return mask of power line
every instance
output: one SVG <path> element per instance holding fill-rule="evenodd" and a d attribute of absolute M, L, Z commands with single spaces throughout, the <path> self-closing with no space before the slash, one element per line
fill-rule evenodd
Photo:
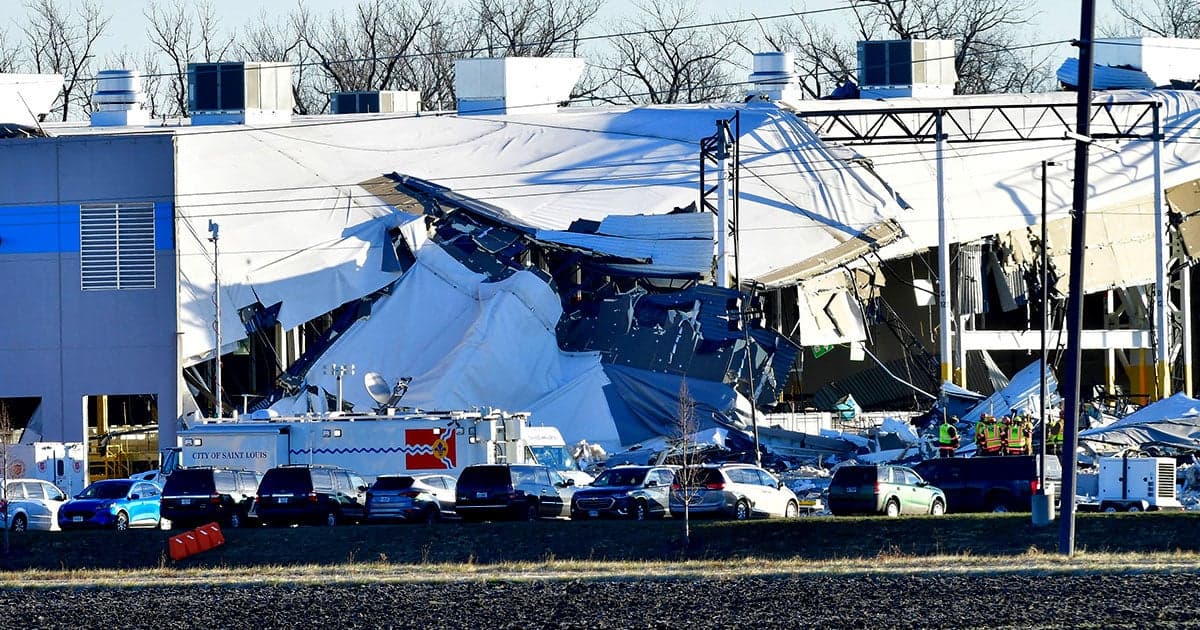
<path fill-rule="evenodd" d="M 697 157 L 687 157 L 643 161 L 635 160 L 582 165 L 569 169 L 536 169 L 455 175 L 451 174 L 439 175 L 436 181 L 440 182 L 557 173 L 571 173 L 577 171 L 597 169 L 614 169 L 658 165 L 696 163 Z M 525 121 L 481 119 L 506 125 L 526 126 L 611 135 L 620 135 L 694 145 L 699 141 L 660 135 Z M 262 194 L 300 190 L 318 190 L 354 187 L 362 182 L 346 182 L 297 187 L 273 187 L 253 189 L 187 192 L 175 194 L 175 198 L 214 195 L 247 194 Z M 0 208 L 33 205 L 41 203 L 88 203 L 154 201 L 154 197 L 140 198 L 122 196 L 108 198 L 98 197 L 76 198 L 0 203 Z M 689 170 L 644 173 L 623 173 L 607 177 L 565 180 L 579 184 L 634 178 L 690 174 Z M 287 200 L 256 200 L 215 202 L 211 204 L 185 204 L 188 207 L 266 204 L 285 201 L 293 202 L 303 200 L 295 198 Z M 764 151 L 746 151 L 742 154 L 751 157 L 796 153 L 791 147 Z M 531 185 L 526 183 L 460 188 L 453 188 L 457 193 Z M 881 165 L 928 161 L 933 158 L 918 158 L 893 162 L 882 161 L 877 155 L 870 162 Z M 818 172 L 841 169 L 840 163 L 834 167 L 807 167 L 806 172 Z M 360 149 L 349 145 L 318 142 L 323 145 L 349 149 Z M 1025 140 L 1024 142 L 1058 142 L 1064 140 L 1052 139 Z M 309 142 L 311 139 L 283 136 L 298 142 Z M 1039 125 L 1017 128 L 1018 132 L 1036 129 Z M 260 128 L 239 128 L 241 132 L 263 130 Z M 1007 148 L 1000 152 L 1030 150 L 1034 148 L 1013 149 Z M 1165 143 L 1190 143 L 1184 140 L 1173 140 Z M 30 212 L 50 214 L 55 210 Z M 974 152 L 970 155 L 989 155 L 983 152 Z M 890 157 L 901 154 L 896 153 L 882 157 Z M 403 147 L 394 151 L 405 151 Z"/>
<path fill-rule="evenodd" d="M 825 158 L 829 166 L 806 166 L 802 172 L 796 169 L 801 165 L 794 162 L 757 167 L 755 177 L 803 176 L 807 174 L 841 171 L 849 167 L 857 160 L 841 161 L 836 158 Z M 585 179 L 577 177 L 553 183 L 559 185 L 582 185 L 643 178 L 647 179 L 674 176 L 691 176 L 698 171 L 698 167 L 679 170 L 653 171 L 642 173 L 622 173 Z M 340 184 L 336 183 L 302 187 L 278 187 L 229 191 L 205 191 L 181 194 L 177 196 L 194 196 L 279 193 L 300 190 L 333 190 L 358 186 L 359 181 Z M 192 210 L 205 207 L 260 206 L 278 203 L 292 203 L 309 201 L 332 202 L 329 196 L 279 199 L 222 201 L 176 204 L 177 208 Z M 653 182 L 587 190 L 564 191 L 558 190 L 487 196 L 484 200 L 506 199 L 594 193 L 608 191 L 673 185 Z M 908 157 L 908 151 L 865 159 L 871 167 L 883 167 L 936 161 L 934 157 Z M 506 177 L 514 175 L 573 172 L 560 169 L 537 169 L 528 171 L 507 171 L 485 174 L 440 176 L 436 181 Z M 620 168 L 659 164 L 697 164 L 697 158 L 689 157 L 644 162 L 632 161 L 591 165 L 578 168 Z M 263 214 L 332 211 L 338 210 L 326 204 L 314 207 L 213 214 L 205 216 L 250 216 Z M 964 157 L 970 158 L 1019 152 L 1044 150 L 1044 145 L 1014 148 L 1009 142 L 1002 147 L 987 151 L 973 151 Z M 481 186 L 452 188 L 453 192 L 461 194 L 482 191 L 524 188 L 537 184 L 517 182 Z M 793 148 L 765 151 L 746 151 L 742 154 L 750 156 L 793 155 Z M 57 208 L 27 211 L 24 216 L 59 214 Z M 53 224 L 57 222 L 5 222 L 7 226 Z M 113 202 L 135 202 L 143 200 L 126 196 L 106 200 Z M 104 202 L 99 197 L 67 201 L 85 203 Z M 391 207 L 357 202 L 359 208 Z M 1067 142 L 1057 138 L 1027 142 Z M 686 181 L 679 184 L 693 187 L 696 181 Z M 22 204 L 0 204 L 0 207 L 26 205 Z M 352 194 L 347 196 L 347 201 L 354 199 Z M 1036 127 L 1021 127 L 1026 130 Z"/>

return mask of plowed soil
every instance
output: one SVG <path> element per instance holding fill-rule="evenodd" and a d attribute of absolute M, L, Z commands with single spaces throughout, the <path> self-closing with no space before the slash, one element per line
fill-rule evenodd
<path fill-rule="evenodd" d="M 1200 627 L 1200 576 L 1193 574 L 1131 574 L 1111 575 L 846 576 L 736 577 L 690 581 L 653 579 L 588 581 L 571 580 L 465 581 L 435 584 L 382 584 L 319 586 L 182 587 L 50 589 L 13 589 L 0 591 L 0 609 L 5 628 L 475 628 L 901 628 Z"/>

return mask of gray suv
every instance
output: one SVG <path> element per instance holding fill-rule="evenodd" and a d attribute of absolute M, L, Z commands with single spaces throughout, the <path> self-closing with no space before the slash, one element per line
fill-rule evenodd
<path fill-rule="evenodd" d="M 611 517 L 643 520 L 649 517 L 662 517 L 668 513 L 668 493 L 674 477 L 674 469 L 664 466 L 618 466 L 604 471 L 586 487 L 579 489 L 572 498 L 571 519 Z"/>
<path fill-rule="evenodd" d="M 673 516 L 683 517 L 686 506 L 689 516 L 723 516 L 743 521 L 753 517 L 773 517 L 794 518 L 798 516 L 798 502 L 794 493 L 781 482 L 764 469 L 749 464 L 728 464 L 721 466 L 686 467 L 676 472 L 670 496 L 670 511 Z"/>

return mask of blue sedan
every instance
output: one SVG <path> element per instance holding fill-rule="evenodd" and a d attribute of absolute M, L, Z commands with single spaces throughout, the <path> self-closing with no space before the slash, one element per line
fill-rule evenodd
<path fill-rule="evenodd" d="M 62 505 L 57 516 L 60 529 L 97 528 L 110 528 L 118 530 L 125 530 L 131 527 L 158 527 L 160 523 L 160 490 L 152 483 L 128 479 L 96 481 L 74 498 Z"/>

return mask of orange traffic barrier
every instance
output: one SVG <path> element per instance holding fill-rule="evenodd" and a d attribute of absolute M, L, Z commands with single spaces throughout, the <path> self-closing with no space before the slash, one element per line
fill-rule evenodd
<path fill-rule="evenodd" d="M 225 542 L 218 523 L 214 522 L 200 527 L 195 530 L 201 534 L 208 536 L 211 542 L 210 548 L 223 544 Z"/>
<path fill-rule="evenodd" d="M 223 536 L 217 523 L 211 523 L 173 537 L 169 538 L 169 554 L 172 560 L 178 561 L 195 554 L 225 543 Z"/>

